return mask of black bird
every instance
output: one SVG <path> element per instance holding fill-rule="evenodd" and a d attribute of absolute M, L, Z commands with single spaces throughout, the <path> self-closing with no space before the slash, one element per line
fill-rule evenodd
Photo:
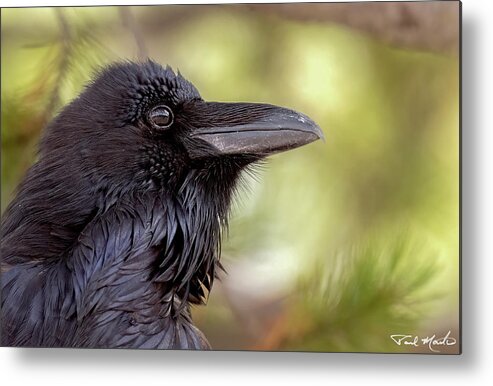
<path fill-rule="evenodd" d="M 2 218 L 1 268 L 2 346 L 206 349 L 210 347 L 205 337 L 191 322 L 190 304 L 203 304 L 220 267 L 219 258 L 221 231 L 226 226 L 229 204 L 242 171 L 268 155 L 307 144 L 322 137 L 321 129 L 306 116 L 284 108 L 263 104 L 205 102 L 192 84 L 168 67 L 164 68 L 152 61 L 141 63 L 124 62 L 112 65 L 100 72 L 94 81 L 49 124 L 40 143 L 38 159 L 28 172 Z"/>

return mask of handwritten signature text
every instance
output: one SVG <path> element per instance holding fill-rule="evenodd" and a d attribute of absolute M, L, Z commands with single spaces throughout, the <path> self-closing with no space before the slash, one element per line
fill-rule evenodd
<path fill-rule="evenodd" d="M 451 346 L 457 343 L 456 339 L 451 336 L 451 330 L 446 335 L 442 337 L 437 337 L 436 334 L 431 336 L 427 336 L 423 338 L 418 336 L 413 335 L 397 334 L 390 335 L 391 339 L 399 346 L 412 346 L 416 347 L 423 346 L 428 346 L 429 350 L 433 352 L 440 352 L 439 347 L 442 346 Z"/>

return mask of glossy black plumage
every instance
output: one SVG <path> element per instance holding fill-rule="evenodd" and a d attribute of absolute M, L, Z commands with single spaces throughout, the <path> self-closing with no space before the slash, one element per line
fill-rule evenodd
<path fill-rule="evenodd" d="M 268 105 L 207 103 L 203 101 L 194 86 L 170 69 L 149 61 L 145 63 L 125 63 L 113 65 L 101 72 L 79 97 L 66 106 L 47 128 L 40 145 L 38 161 L 31 167 L 2 218 L 2 346 L 168 348 L 205 349 L 210 347 L 200 331 L 192 325 L 189 304 L 203 304 L 220 267 L 219 258 L 221 231 L 226 224 L 229 205 L 242 169 L 270 154 L 303 145 L 321 137 L 320 129 L 308 118 L 290 110 Z M 174 120 L 169 127 L 154 125 L 148 112 L 157 107 L 168 109 Z"/>

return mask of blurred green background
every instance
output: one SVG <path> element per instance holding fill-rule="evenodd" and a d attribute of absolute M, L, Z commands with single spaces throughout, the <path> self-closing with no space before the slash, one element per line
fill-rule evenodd
<path fill-rule="evenodd" d="M 384 39 L 348 24 L 322 18 L 334 8 L 304 4 L 301 12 L 282 6 L 189 6 L 2 9 L 1 74 L 2 210 L 7 206 L 20 179 L 35 159 L 37 142 L 47 121 L 68 101 L 79 93 L 97 67 L 119 59 L 135 59 L 148 55 L 162 64 L 169 64 L 194 83 L 206 100 L 268 102 L 305 112 L 324 129 L 326 140 L 274 157 L 259 170 L 257 179 L 250 178 L 234 205 L 230 229 L 223 246 L 222 261 L 228 273 L 214 287 L 207 306 L 193 308 L 194 319 L 216 349 L 299 350 L 364 352 L 429 352 L 427 347 L 397 346 L 390 338 L 390 334 L 444 335 L 450 330 L 454 338 L 459 338 L 459 62 L 456 52 L 409 45 L 407 39 Z M 362 15 L 356 6 L 346 4 L 347 14 Z M 458 345 L 439 349 L 443 352 L 457 352 Z"/>

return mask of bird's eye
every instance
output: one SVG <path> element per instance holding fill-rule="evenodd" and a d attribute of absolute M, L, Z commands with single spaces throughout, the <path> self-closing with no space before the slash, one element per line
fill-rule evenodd
<path fill-rule="evenodd" d="M 160 130 L 169 128 L 173 122 L 173 114 L 171 110 L 166 106 L 157 106 L 149 111 L 148 117 L 149 121 L 153 126 L 155 128 Z"/>

